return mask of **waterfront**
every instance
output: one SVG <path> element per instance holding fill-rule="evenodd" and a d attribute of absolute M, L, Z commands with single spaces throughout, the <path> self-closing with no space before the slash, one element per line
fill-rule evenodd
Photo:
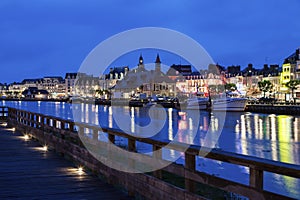
<path fill-rule="evenodd" d="M 300 138 L 299 130 L 300 124 L 300 117 L 289 116 L 285 115 L 276 115 L 245 113 L 228 113 L 219 139 L 215 146 L 224 150 L 248 155 L 252 155 L 269 159 L 296 164 L 300 164 L 299 154 Z M 116 127 L 116 123 L 114 119 L 115 112 L 120 116 L 131 116 L 122 118 L 127 127 L 124 127 L 128 132 L 139 133 L 142 127 L 150 123 L 148 114 L 141 108 L 99 106 L 84 104 L 77 104 L 72 107 L 66 103 L 42 102 L 27 102 L 23 101 L 17 102 L 6 102 L 2 101 L 2 105 L 9 106 L 55 116 L 68 119 L 72 119 L 72 110 L 76 109 L 81 111 L 85 115 L 78 116 L 85 122 L 95 124 L 101 124 L 101 126 Z M 219 115 L 214 113 L 211 115 L 206 112 L 201 112 L 200 117 L 196 116 L 197 112 L 193 111 L 182 113 L 172 109 L 155 109 L 151 119 L 155 123 L 159 124 L 162 119 L 167 120 L 163 123 L 162 131 L 156 136 L 163 140 L 174 138 L 174 134 L 178 135 L 178 141 L 194 144 L 203 144 L 207 130 L 216 131 L 220 128 L 219 123 Z M 198 159 L 197 167 L 204 171 L 239 182 L 248 183 L 248 172 L 245 168 L 219 162 Z M 274 175 L 267 173 L 265 175 L 265 189 L 278 192 L 286 194 L 298 199 L 300 195 L 298 189 L 300 186 L 299 180 L 291 178 Z M 147 147 L 138 143 L 138 151 L 146 151 Z M 197 130 L 195 137 L 191 137 L 192 130 Z M 183 163 L 182 158 L 176 162 Z M 166 118 L 164 119 L 162 113 L 165 113 Z"/>

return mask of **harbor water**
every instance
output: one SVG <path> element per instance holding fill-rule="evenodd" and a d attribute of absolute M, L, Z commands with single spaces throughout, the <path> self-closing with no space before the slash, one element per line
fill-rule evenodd
<path fill-rule="evenodd" d="M 174 140 L 185 143 L 206 146 L 213 148 L 219 148 L 223 150 L 288 163 L 300 165 L 300 116 L 265 114 L 245 112 L 228 112 L 223 116 L 219 113 L 211 113 L 204 111 L 186 110 L 188 111 L 180 111 L 170 108 L 151 108 L 151 112 L 146 108 L 137 108 L 125 106 L 107 106 L 87 104 L 70 104 L 62 102 L 18 101 L 1 101 L 0 105 L 12 107 L 62 118 L 75 120 L 97 125 L 104 127 L 119 128 L 128 133 L 143 137 L 150 137 L 165 141 Z M 222 162 L 213 161 L 208 159 L 199 157 L 197 160 L 197 168 L 202 171 L 221 177 L 241 183 L 245 184 L 249 184 L 249 172 L 248 168 Z M 280 193 L 300 200 L 300 180 L 289 177 L 277 175 L 270 173 L 264 173 L 264 189 L 271 191 Z M 149 151 L 149 146 L 142 144 L 137 144 L 137 150 L 141 152 Z M 164 154 L 165 159 L 175 156 L 176 152 L 167 152 L 167 149 Z M 183 163 L 184 159 L 179 157 L 176 161 L 178 163 Z M 120 140 L 116 142 L 122 143 L 124 141 Z"/>

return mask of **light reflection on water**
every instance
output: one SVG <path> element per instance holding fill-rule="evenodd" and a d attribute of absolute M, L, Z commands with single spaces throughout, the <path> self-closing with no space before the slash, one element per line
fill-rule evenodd
<path fill-rule="evenodd" d="M 153 135 L 153 137 L 162 140 L 176 140 L 187 143 L 220 148 L 224 150 L 284 162 L 296 164 L 300 165 L 300 135 L 299 131 L 300 123 L 300 116 L 294 116 L 267 114 L 245 113 L 236 112 L 234 113 L 227 113 L 225 123 L 219 139 L 216 144 L 210 143 L 207 137 L 213 137 L 212 133 L 216 132 L 221 127 L 217 113 L 201 112 L 200 117 L 196 111 L 179 112 L 173 109 L 165 109 L 166 113 L 166 119 L 162 119 L 161 111 L 153 111 L 152 120 L 144 108 L 115 107 L 92 105 L 79 104 L 71 106 L 67 103 L 60 103 L 37 101 L 39 102 L 31 102 L 19 101 L 9 102 L 1 101 L 0 105 L 9 106 L 17 108 L 59 117 L 67 119 L 72 119 L 75 117 L 86 123 L 94 124 L 112 128 L 118 128 L 113 116 L 116 112 L 120 115 L 131 116 L 122 118 L 126 126 L 124 131 L 131 133 L 138 134 L 143 126 L 147 126 L 150 123 L 159 124 L 162 120 L 166 120 L 161 131 Z M 248 184 L 248 169 L 243 167 L 233 166 L 229 164 L 213 161 L 209 161 L 200 158 L 197 162 L 201 170 L 244 183 Z M 288 194 L 295 198 L 300 197 L 300 184 L 299 180 L 288 177 L 265 173 L 265 188 L 272 191 L 279 191 L 284 194 Z M 176 156 L 177 152 L 170 150 L 163 152 L 164 157 L 168 157 Z M 147 153 L 147 145 L 137 144 L 138 148 Z M 73 117 L 72 109 L 81 111 Z M 124 142 L 120 138 L 116 138 L 120 143 Z M 183 163 L 184 159 L 179 159 L 178 162 Z M 102 135 L 100 140 L 107 140 Z M 195 129 L 197 134 L 194 135 Z"/>

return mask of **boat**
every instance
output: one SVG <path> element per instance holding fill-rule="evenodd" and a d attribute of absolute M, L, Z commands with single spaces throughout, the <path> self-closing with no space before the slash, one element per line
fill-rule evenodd
<path fill-rule="evenodd" d="M 207 109 L 207 107 L 209 103 L 209 98 L 197 97 L 193 97 L 195 98 L 190 98 L 187 100 L 187 104 L 186 109 L 198 109 L 202 110 Z"/>
<path fill-rule="evenodd" d="M 205 96 L 205 93 L 201 93 L 199 92 L 198 91 L 197 96 L 189 98 L 190 99 L 187 99 L 186 105 L 186 109 L 195 109 L 193 110 L 198 109 L 203 110 L 208 108 L 209 102 L 209 98 Z"/>
<path fill-rule="evenodd" d="M 241 95 L 240 93 L 236 92 L 227 92 L 225 96 L 223 95 L 219 98 L 213 99 L 212 102 L 212 110 L 215 111 L 245 111 L 247 100 L 247 98 L 242 96 Z"/>

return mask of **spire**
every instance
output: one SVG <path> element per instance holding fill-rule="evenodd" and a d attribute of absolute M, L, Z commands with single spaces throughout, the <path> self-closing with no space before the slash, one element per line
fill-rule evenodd
<path fill-rule="evenodd" d="M 161 72 L 161 63 L 160 58 L 158 53 L 156 58 L 155 65 L 155 71 L 157 72 Z"/>
<path fill-rule="evenodd" d="M 158 53 L 156 59 L 155 63 L 161 63 L 160 58 Z"/>
<path fill-rule="evenodd" d="M 139 59 L 139 64 L 143 64 L 143 58 L 141 53 Z"/>

